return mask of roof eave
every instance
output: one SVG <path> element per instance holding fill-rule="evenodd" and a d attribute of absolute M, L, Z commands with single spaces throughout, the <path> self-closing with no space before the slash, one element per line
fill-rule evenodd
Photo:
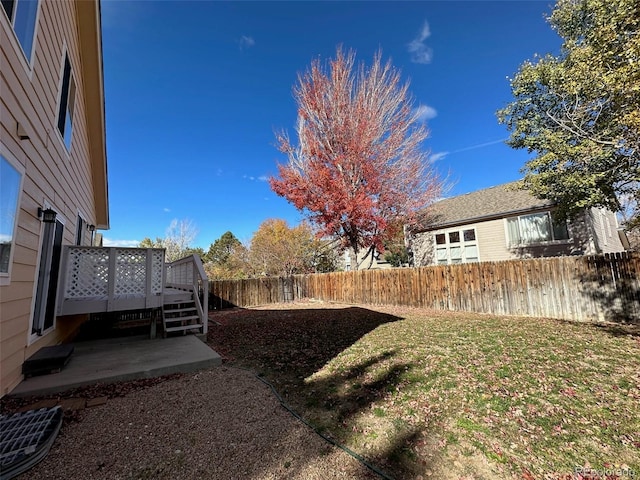
<path fill-rule="evenodd" d="M 84 96 L 87 124 L 87 130 L 89 145 L 89 154 L 92 173 L 96 228 L 103 229 L 109 229 L 109 211 L 106 143 L 106 131 L 104 85 L 101 34 L 101 14 L 99 1 L 75 1 L 77 20 L 82 73 L 84 84 Z"/>

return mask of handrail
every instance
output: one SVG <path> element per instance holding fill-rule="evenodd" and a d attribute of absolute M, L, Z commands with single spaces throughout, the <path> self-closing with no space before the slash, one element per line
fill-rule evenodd
<path fill-rule="evenodd" d="M 206 334 L 208 329 L 208 279 L 201 260 L 198 255 L 193 254 L 167 264 L 165 270 L 166 284 L 187 287 L 192 287 L 194 292 L 194 300 L 203 324 L 203 334 Z"/>

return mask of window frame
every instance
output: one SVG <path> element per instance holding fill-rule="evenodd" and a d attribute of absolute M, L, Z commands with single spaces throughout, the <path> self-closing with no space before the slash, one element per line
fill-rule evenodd
<path fill-rule="evenodd" d="M 0 143 L 0 157 L 6 161 L 20 176 L 13 224 L 10 250 L 9 255 L 7 272 L 0 272 L 0 286 L 9 285 L 11 282 L 11 276 L 13 263 L 16 247 L 16 241 L 19 222 L 19 218 L 21 209 L 21 202 L 23 193 L 25 174 L 25 168 L 10 152 L 4 145 Z"/>
<path fill-rule="evenodd" d="M 508 249 L 527 248 L 555 244 L 572 243 L 572 233 L 565 219 L 564 224 L 567 234 L 567 238 L 557 239 L 555 237 L 555 231 L 556 227 L 550 210 L 545 211 L 531 212 L 524 213 L 520 215 L 509 216 L 504 218 L 504 224 L 506 243 Z M 518 233 L 521 240 L 523 236 L 521 232 L 521 219 L 533 215 L 545 215 L 549 223 L 549 232 L 552 239 L 527 243 L 521 241 L 518 243 L 512 242 L 509 225 L 509 220 L 517 219 Z"/>
<path fill-rule="evenodd" d="M 480 255 L 478 238 L 477 233 L 477 228 L 474 226 L 462 226 L 433 232 L 433 243 L 434 249 L 433 264 L 437 266 L 446 265 L 452 265 L 470 263 L 476 263 L 480 262 Z M 470 257 L 475 260 L 467 260 L 466 251 L 466 247 L 475 247 L 476 251 L 476 257 Z M 465 240 L 465 231 L 473 231 L 474 240 Z M 452 249 L 459 249 L 460 253 L 460 257 L 452 257 Z M 438 237 L 442 238 L 444 235 L 445 243 L 438 243 Z M 439 259 L 439 251 L 447 254 Z M 453 242 L 450 241 L 452 237 L 455 238 L 457 233 L 458 240 Z M 453 259 L 460 259 L 460 262 L 453 262 Z M 438 261 L 440 260 L 446 260 L 446 263 Z M 454 232 L 453 236 L 449 235 Z"/>
<path fill-rule="evenodd" d="M 33 21 L 34 23 L 31 41 L 31 48 L 28 53 L 25 51 L 16 31 L 15 28 L 16 13 L 19 5 L 22 0 L 13 0 L 12 13 L 10 17 L 3 5 L 0 9 L 3 13 L 0 13 L 0 17 L 4 18 L 8 23 L 9 29 L 13 33 L 8 35 L 15 51 L 19 52 L 18 56 L 28 74 L 30 79 L 32 75 L 35 55 L 35 49 L 37 42 L 37 38 L 40 12 L 41 0 L 35 0 L 37 3 L 35 10 L 35 17 Z"/>
<path fill-rule="evenodd" d="M 60 73 L 60 81 L 58 91 L 58 95 L 55 122 L 55 129 L 66 151 L 70 154 L 73 141 L 74 121 L 77 96 L 77 83 L 75 82 L 74 69 L 69 55 L 69 51 L 64 45 Z M 71 100 L 72 104 L 71 109 L 69 105 Z M 67 71 L 69 76 L 66 79 Z"/>
<path fill-rule="evenodd" d="M 85 235 L 88 224 L 86 220 L 84 215 L 79 211 L 77 214 L 76 222 L 75 245 L 78 246 L 83 246 L 86 235 Z"/>

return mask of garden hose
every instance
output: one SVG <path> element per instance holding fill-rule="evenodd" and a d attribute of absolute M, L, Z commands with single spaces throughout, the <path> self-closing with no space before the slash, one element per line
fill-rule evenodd
<path fill-rule="evenodd" d="M 370 463 L 363 457 L 345 446 L 338 443 L 328 436 L 323 433 L 296 412 L 282 397 L 270 382 L 260 375 L 247 368 L 236 366 L 224 365 L 228 367 L 246 371 L 252 374 L 261 382 L 269 387 L 282 406 L 297 419 L 312 430 L 319 436 L 327 442 L 348 454 L 380 477 L 385 480 L 393 480 L 393 478 Z"/>

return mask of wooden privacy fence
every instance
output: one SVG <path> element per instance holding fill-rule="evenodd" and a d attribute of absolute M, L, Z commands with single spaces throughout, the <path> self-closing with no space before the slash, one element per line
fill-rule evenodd
<path fill-rule="evenodd" d="M 640 282 L 638 278 L 640 257 L 629 253 L 619 253 L 595 256 L 550 258 L 461 264 L 457 265 L 379 270 L 369 270 L 293 276 L 285 278 L 267 278 L 210 282 L 210 293 L 214 308 L 233 306 L 243 307 L 290 301 L 304 298 L 335 302 L 377 305 L 397 305 L 448 310 L 580 320 L 640 321 Z"/>
<path fill-rule="evenodd" d="M 209 282 L 209 306 L 213 309 L 229 308 L 235 306 L 244 307 L 294 301 L 306 297 L 302 287 L 306 282 L 306 276 L 299 275 L 291 277 L 270 277 L 236 280 L 221 280 Z"/>

